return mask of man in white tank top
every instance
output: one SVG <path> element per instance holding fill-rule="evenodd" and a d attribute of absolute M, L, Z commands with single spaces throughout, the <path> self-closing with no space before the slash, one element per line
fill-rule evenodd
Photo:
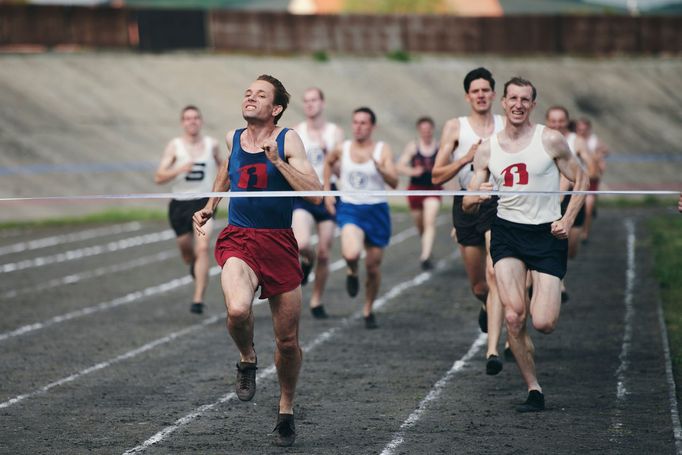
<path fill-rule="evenodd" d="M 213 181 L 222 162 L 219 153 L 217 141 L 201 134 L 202 117 L 198 107 L 188 106 L 181 111 L 182 136 L 172 139 L 165 149 L 154 179 L 157 184 L 173 182 L 173 193 L 180 193 L 169 204 L 169 219 L 177 237 L 177 243 L 184 262 L 190 266 L 190 273 L 196 282 L 190 311 L 200 315 L 203 311 L 203 298 L 208 282 L 209 261 L 210 253 L 209 236 L 200 236 L 193 231 L 192 217 L 195 212 L 205 206 L 208 198 L 197 198 L 191 194 L 211 192 Z M 213 223 L 208 222 L 209 232 Z"/>
<path fill-rule="evenodd" d="M 314 205 L 301 198 L 294 200 L 294 209 L 292 221 L 292 226 L 299 248 L 299 253 L 303 274 L 302 286 L 307 284 L 309 274 L 315 264 L 315 279 L 310 301 L 310 307 L 313 317 L 323 319 L 328 317 L 321 301 L 329 271 L 329 261 L 336 224 L 335 217 L 326 210 L 324 202 L 318 205 Z M 324 163 L 327 153 L 337 147 L 343 140 L 343 132 L 338 126 L 331 122 L 327 122 L 324 116 L 324 96 L 320 88 L 309 88 L 303 94 L 303 108 L 306 119 L 295 127 L 303 142 L 308 158 L 322 184 L 323 179 Z M 318 238 L 317 251 L 313 251 L 311 244 L 311 232 L 313 225 L 316 225 Z"/>
<path fill-rule="evenodd" d="M 505 309 L 509 343 L 528 390 L 527 400 L 516 409 L 520 412 L 534 412 L 544 410 L 544 396 L 536 375 L 533 344 L 526 329 L 526 321 L 529 310 L 534 328 L 543 333 L 551 333 L 557 325 L 561 301 L 560 291 L 561 281 L 566 271 L 568 234 L 584 200 L 584 196 L 576 196 L 572 198 L 563 217 L 560 212 L 559 193 L 547 195 L 524 195 L 518 194 L 499 196 L 498 213 L 491 231 L 491 251 L 500 298 Z M 573 182 L 575 190 L 584 191 L 588 185 L 587 176 L 561 133 L 530 122 L 530 116 L 535 106 L 536 89 L 529 81 L 516 77 L 505 83 L 502 105 L 506 118 L 505 129 L 480 145 L 474 161 L 474 173 L 468 189 L 472 191 L 488 191 L 494 188 L 489 179 L 491 174 L 499 191 L 540 191 L 559 192 L 560 173 Z M 474 211 L 491 196 L 464 196 L 463 207 L 465 211 Z M 529 306 L 527 301 L 526 276 L 529 270 L 532 278 L 533 292 Z"/>
<path fill-rule="evenodd" d="M 349 295 L 354 298 L 359 290 L 359 260 L 363 247 L 366 253 L 365 263 L 367 275 L 364 306 L 363 311 L 366 329 L 378 328 L 372 309 L 374 301 L 378 293 L 381 277 L 380 267 L 383 255 L 383 249 L 388 245 L 391 232 L 390 214 L 386 197 L 363 194 L 363 192 L 384 190 L 386 184 L 393 188 L 397 188 L 398 176 L 393 161 L 392 153 L 389 146 L 382 142 L 376 142 L 371 138 L 376 125 L 376 117 L 373 111 L 365 106 L 353 111 L 352 124 L 353 141 L 346 141 L 327 156 L 324 172 L 324 190 L 330 190 L 333 170 L 340 161 L 340 186 L 344 192 L 337 206 L 334 198 L 329 196 L 325 198 L 325 203 L 329 211 L 336 214 L 338 224 L 341 229 L 341 246 L 342 254 L 347 264 L 346 288 Z"/>
<path fill-rule="evenodd" d="M 486 374 L 496 375 L 503 369 L 498 353 L 498 345 L 500 338 L 503 320 L 502 306 L 497 293 L 493 267 L 489 252 L 490 228 L 496 213 L 496 198 L 486 202 L 476 214 L 466 214 L 461 210 L 462 196 L 456 196 L 453 201 L 452 217 L 455 234 L 473 294 L 481 301 L 481 308 L 479 312 L 479 325 L 481 330 L 488 333 L 488 345 L 486 355 Z M 503 118 L 492 113 L 493 102 L 495 95 L 495 82 L 490 71 L 484 68 L 476 68 L 468 73 L 464 79 L 465 101 L 470 105 L 470 115 L 451 119 L 445 124 L 439 149 L 433 171 L 433 183 L 442 184 L 456 177 L 459 189 L 466 189 L 473 174 L 473 160 L 478 146 L 482 141 L 503 128 Z"/>
<path fill-rule="evenodd" d="M 592 122 L 583 116 L 576 121 L 576 134 L 584 139 L 586 143 L 587 152 L 594 158 L 595 166 L 588 170 L 590 180 L 589 191 L 597 191 L 599 188 L 599 184 L 606 167 L 606 157 L 608 154 L 608 147 L 592 132 Z M 596 202 L 597 196 L 593 194 L 586 195 L 585 206 L 585 221 L 581 240 L 586 243 L 589 238 L 589 234 L 596 208 Z"/>

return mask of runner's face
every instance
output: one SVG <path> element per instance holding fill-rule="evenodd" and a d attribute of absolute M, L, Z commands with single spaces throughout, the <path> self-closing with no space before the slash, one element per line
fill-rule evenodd
<path fill-rule="evenodd" d="M 568 119 L 564 111 L 560 109 L 551 109 L 547 114 L 546 122 L 548 127 L 559 131 L 563 134 L 566 134 L 568 130 Z"/>
<path fill-rule="evenodd" d="M 258 120 L 267 121 L 274 118 L 281 110 L 281 106 L 274 105 L 275 88 L 268 81 L 256 80 L 245 90 L 242 105 L 242 115 L 245 120 Z"/>
<path fill-rule="evenodd" d="M 430 142 L 433 138 L 434 128 L 430 122 L 424 121 L 419 124 L 417 128 L 418 133 L 423 142 Z"/>
<path fill-rule="evenodd" d="M 317 90 L 310 90 L 306 91 L 303 97 L 303 107 L 305 116 L 310 119 L 318 117 L 322 113 L 324 106 L 324 102 L 321 98 Z"/>
<path fill-rule="evenodd" d="M 532 99 L 532 87 L 526 86 L 508 85 L 506 96 L 502 98 L 502 106 L 505 112 L 507 120 L 513 125 L 520 125 L 528 121 L 530 115 L 536 104 Z"/>
<path fill-rule="evenodd" d="M 490 85 L 489 81 L 482 79 L 473 80 L 470 85 L 469 90 L 465 96 L 466 101 L 470 104 L 472 110 L 477 113 L 484 114 L 491 110 L 495 94 Z"/>
<path fill-rule="evenodd" d="M 591 126 L 587 123 L 582 121 L 578 121 L 576 124 L 576 134 L 582 137 L 586 138 L 590 136 L 591 132 Z"/>
<path fill-rule="evenodd" d="M 371 121 L 371 118 L 369 114 L 365 112 L 358 112 L 353 115 L 352 122 L 352 129 L 354 138 L 358 141 L 364 141 L 370 138 L 373 130 L 374 126 Z"/>
<path fill-rule="evenodd" d="M 193 109 L 187 109 L 182 115 L 181 122 L 183 130 L 188 136 L 194 137 L 198 135 L 201 129 L 202 125 L 202 120 L 201 116 L 199 112 Z"/>

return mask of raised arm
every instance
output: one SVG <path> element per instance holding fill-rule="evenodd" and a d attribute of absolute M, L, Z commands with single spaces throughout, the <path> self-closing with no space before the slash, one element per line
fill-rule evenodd
<path fill-rule="evenodd" d="M 273 140 L 269 140 L 264 143 L 262 147 L 268 158 L 284 177 L 294 190 L 299 191 L 318 191 L 322 189 L 319 179 L 307 157 L 304 146 L 298 134 L 293 129 L 286 132 L 285 141 L 285 148 L 284 153 L 286 161 L 279 159 L 277 143 Z M 318 204 L 322 202 L 322 196 L 310 196 L 304 198 L 314 204 Z"/>
<path fill-rule="evenodd" d="M 393 159 L 393 154 L 388 144 L 384 143 L 379 161 L 374 161 L 376 168 L 382 177 L 386 184 L 395 189 L 398 185 L 398 176 Z"/>
<path fill-rule="evenodd" d="M 490 174 L 488 167 L 490 156 L 490 141 L 486 140 L 477 147 L 473 163 L 474 169 L 471 180 L 467 189 L 470 191 L 491 191 L 493 188 L 489 182 Z M 478 196 L 474 195 L 470 196 L 467 195 L 463 197 L 462 204 L 463 211 L 467 213 L 476 213 L 481 203 L 491 197 L 487 195 Z"/>
<path fill-rule="evenodd" d="M 554 160 L 561 174 L 569 181 L 573 183 L 573 189 L 579 191 L 583 191 L 587 190 L 589 182 L 588 178 L 582 166 L 577 158 L 571 151 L 563 135 L 557 131 L 546 128 L 543 132 L 542 138 L 545 149 Z M 552 234 L 558 238 L 566 238 L 585 199 L 585 195 L 573 195 L 562 218 L 552 223 Z"/>
<path fill-rule="evenodd" d="M 408 142 L 405 147 L 395 167 L 398 173 L 405 175 L 409 177 L 418 176 L 422 174 L 424 170 L 422 167 L 412 167 L 410 163 L 412 159 L 415 155 L 417 150 L 417 145 L 415 140 Z"/>
<path fill-rule="evenodd" d="M 176 157 L 174 141 L 170 141 L 165 148 L 159 165 L 154 176 L 154 182 L 157 184 L 164 184 L 176 178 L 177 176 L 191 171 L 193 163 L 191 162 L 181 166 L 175 166 L 176 161 Z"/>

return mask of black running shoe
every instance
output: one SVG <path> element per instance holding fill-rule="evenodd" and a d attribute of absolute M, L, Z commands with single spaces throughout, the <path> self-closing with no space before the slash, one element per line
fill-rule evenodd
<path fill-rule="evenodd" d="M 365 324 L 365 328 L 368 329 L 376 329 L 379 327 L 376 321 L 376 319 L 373 313 L 368 314 L 370 315 L 364 317 Z"/>
<path fill-rule="evenodd" d="M 536 390 L 531 390 L 528 394 L 527 400 L 523 403 L 516 407 L 516 411 L 521 413 L 534 412 L 539 412 L 545 409 L 544 397 L 543 393 Z"/>
<path fill-rule="evenodd" d="M 302 286 L 305 286 L 308 282 L 309 275 L 313 268 L 314 262 L 315 261 L 302 260 L 301 263 L 301 268 L 303 273 L 303 277 L 301 283 Z"/>
<path fill-rule="evenodd" d="M 515 360 L 515 358 L 512 351 L 510 347 L 505 347 L 504 352 L 504 357 L 505 361 L 510 362 L 514 362 Z"/>
<path fill-rule="evenodd" d="M 203 312 L 203 307 L 204 307 L 203 303 L 199 302 L 197 303 L 192 303 L 190 308 L 190 312 L 193 313 L 198 314 L 202 314 Z"/>
<path fill-rule="evenodd" d="M 256 391 L 256 378 L 257 362 L 252 363 L 248 362 L 240 362 L 237 363 L 236 394 L 241 401 L 248 401 L 252 399 Z"/>
<path fill-rule="evenodd" d="M 433 269 L 433 265 L 431 261 L 429 259 L 425 259 L 427 260 L 421 261 L 421 269 L 424 271 L 432 270 Z"/>
<path fill-rule="evenodd" d="M 498 356 L 493 354 L 488 357 L 486 364 L 486 375 L 496 375 L 503 370 L 503 364 L 500 360 Z"/>
<path fill-rule="evenodd" d="M 359 279 L 357 275 L 347 275 L 346 280 L 346 288 L 347 292 L 350 297 L 354 297 L 358 295 L 359 289 Z"/>
<path fill-rule="evenodd" d="M 561 303 L 566 303 L 569 299 L 569 294 L 565 291 L 561 291 Z"/>
<path fill-rule="evenodd" d="M 486 307 L 482 306 L 479 312 L 478 321 L 479 326 L 480 330 L 484 333 L 488 333 L 487 323 L 488 323 Z"/>
<path fill-rule="evenodd" d="M 288 447 L 294 444 L 296 435 L 294 418 L 293 414 L 285 414 L 279 413 L 278 415 L 276 427 L 273 431 L 275 434 L 274 445 L 281 447 Z"/>
<path fill-rule="evenodd" d="M 192 261 L 189 268 L 189 272 L 190 276 L 194 279 L 196 278 L 195 275 L 195 269 L 194 271 L 195 265 L 195 261 Z"/>
<path fill-rule="evenodd" d="M 320 306 L 312 307 L 311 310 L 312 316 L 316 319 L 327 319 L 328 315 L 322 305 L 318 305 Z"/>

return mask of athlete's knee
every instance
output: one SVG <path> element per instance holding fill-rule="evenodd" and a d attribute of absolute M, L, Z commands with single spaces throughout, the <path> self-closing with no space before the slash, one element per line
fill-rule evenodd
<path fill-rule="evenodd" d="M 251 315 L 251 310 L 249 306 L 239 305 L 228 305 L 228 309 L 227 311 L 229 320 L 231 324 L 239 326 L 248 323 Z"/>
<path fill-rule="evenodd" d="M 346 262 L 353 263 L 359 261 L 360 257 L 360 252 L 343 252 L 343 257 Z"/>
<path fill-rule="evenodd" d="M 378 262 L 374 262 L 366 264 L 366 271 L 368 278 L 371 277 L 376 277 L 380 276 L 380 268 L 381 262 L 377 261 Z"/>
<path fill-rule="evenodd" d="M 507 324 L 507 328 L 512 336 L 518 336 L 522 330 L 525 324 L 526 317 L 524 311 L 520 312 L 508 309 L 505 313 L 505 319 Z"/>
<path fill-rule="evenodd" d="M 276 336 L 276 346 L 278 351 L 281 355 L 285 357 L 289 357 L 294 356 L 300 353 L 300 349 L 298 339 L 295 335 Z"/>
<path fill-rule="evenodd" d="M 552 333 L 555 329 L 558 322 L 556 318 L 549 319 L 547 318 L 539 318 L 535 317 L 537 318 L 533 318 L 533 327 L 538 331 L 544 334 L 548 334 Z"/>
<path fill-rule="evenodd" d="M 208 255 L 210 250 L 209 244 L 206 242 L 200 242 L 202 243 L 197 243 L 194 248 L 194 253 L 195 257 L 201 256 Z"/>
<path fill-rule="evenodd" d="M 476 297 L 476 298 L 482 302 L 486 302 L 489 289 L 487 283 L 484 281 L 480 281 L 473 284 L 472 288 L 472 292 Z"/>

